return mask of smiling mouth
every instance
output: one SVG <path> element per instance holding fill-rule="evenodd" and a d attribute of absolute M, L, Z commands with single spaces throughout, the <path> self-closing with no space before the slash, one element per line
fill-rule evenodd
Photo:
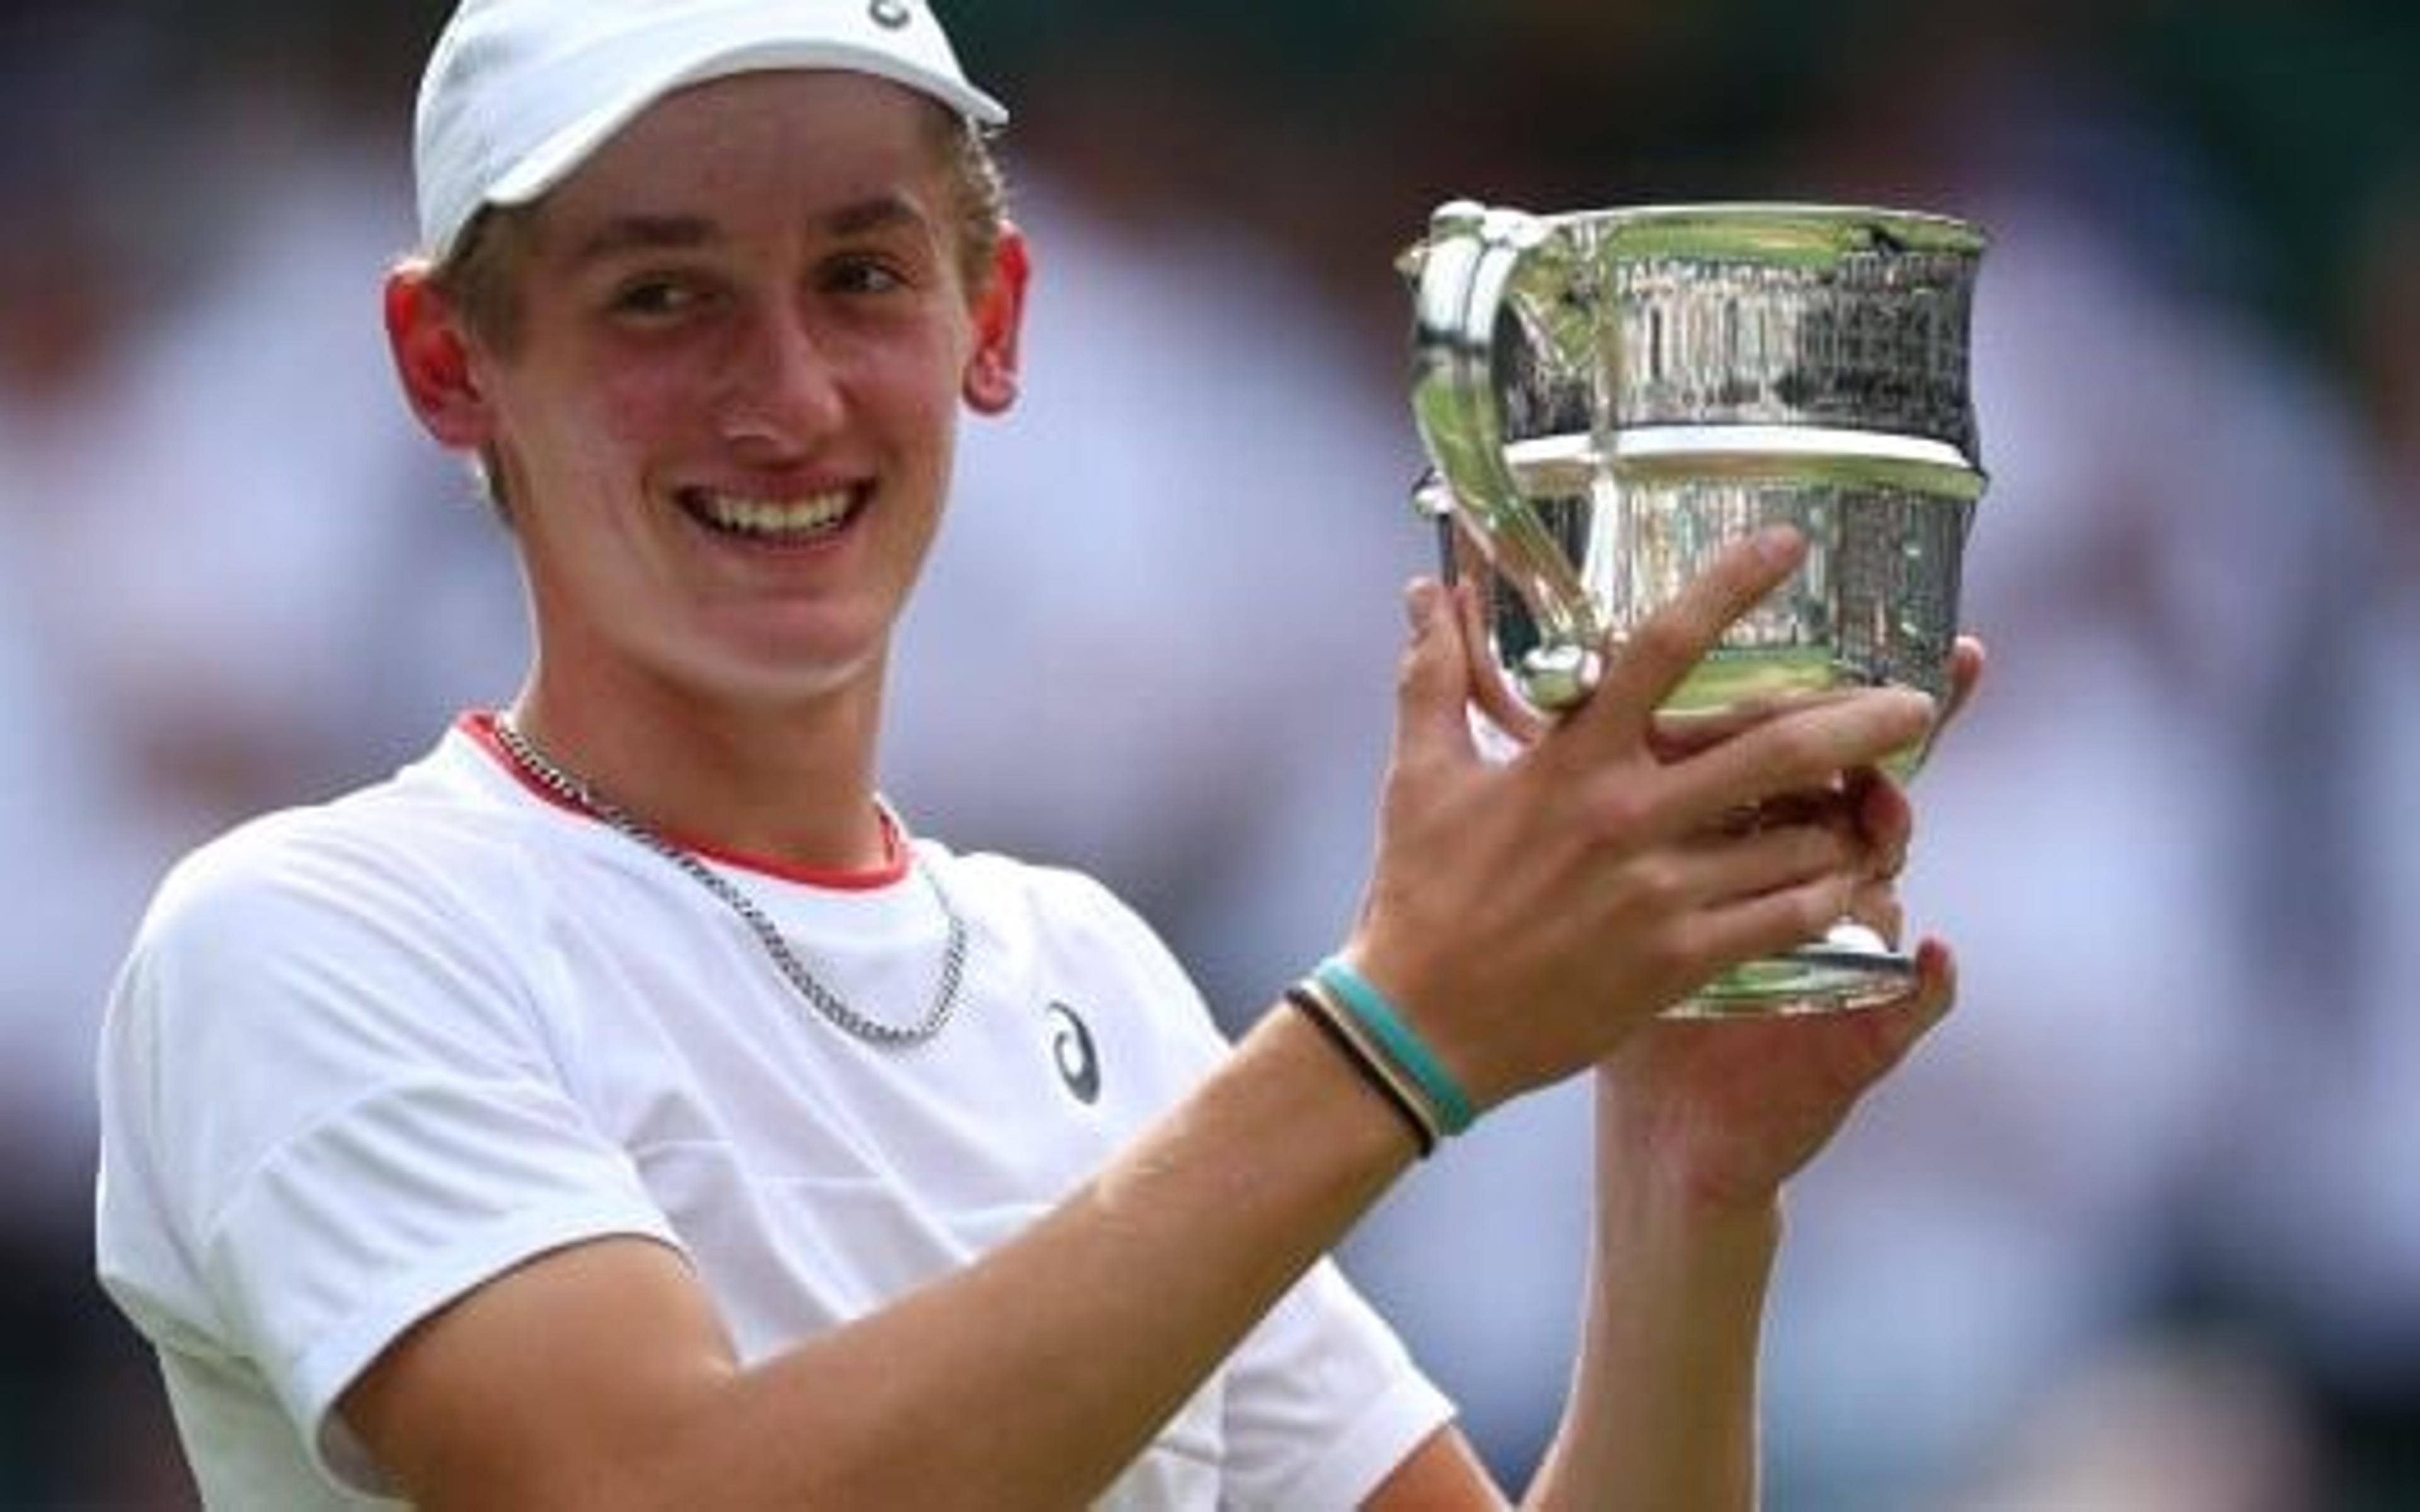
<path fill-rule="evenodd" d="M 764 543 L 800 544 L 823 539 L 838 532 L 856 516 L 862 502 L 862 490 L 843 487 L 790 500 L 757 499 L 701 489 L 685 490 L 677 497 L 686 513 L 721 533 Z"/>

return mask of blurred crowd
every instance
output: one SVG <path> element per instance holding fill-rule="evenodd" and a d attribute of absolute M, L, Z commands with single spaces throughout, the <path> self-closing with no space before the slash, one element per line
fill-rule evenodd
<path fill-rule="evenodd" d="M 1361 875 L 1390 708 L 1400 583 L 1433 555 L 1404 500 L 1420 462 L 1402 396 L 1404 301 L 1391 264 L 1436 202 L 1462 193 L 1535 208 L 1704 198 L 1845 199 L 1951 211 L 1991 228 L 1975 345 L 1989 492 L 1967 561 L 1966 617 L 1993 647 L 1988 691 L 1921 778 L 1911 913 L 1962 947 L 1962 1007 L 1799 1188 L 1768 1339 L 1769 1503 L 1780 1512 L 2326 1512 L 2420 1501 L 2420 125 L 2402 105 L 2420 23 L 2388 0 L 1564 2 L 965 0 L 942 7 L 974 71 L 1017 110 L 1004 150 L 1038 260 L 1024 403 L 1005 421 L 970 423 L 954 517 L 901 644 L 887 784 L 919 828 L 1097 871 L 1158 921 L 1223 1010 L 1244 1015 L 1341 936 Z M 88 1281 L 95 1014 L 150 885 L 175 854 L 245 813 L 333 793 L 412 757 L 457 710 L 506 698 L 524 646 L 508 550 L 461 468 L 421 439 L 394 393 L 377 325 L 377 277 L 411 239 L 405 155 L 412 76 L 442 8 L 242 0 L 14 0 L 0 18 L 0 1508 L 148 1508 L 192 1504 L 147 1358 Z M 1538 1451 L 1560 1396 L 1583 1242 L 1584 1100 L 1575 1088 L 1505 1110 L 1404 1186 L 1345 1253 L 1512 1476 Z"/>

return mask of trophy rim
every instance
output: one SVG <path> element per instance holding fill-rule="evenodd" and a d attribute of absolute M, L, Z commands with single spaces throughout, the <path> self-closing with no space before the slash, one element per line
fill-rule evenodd
<path fill-rule="evenodd" d="M 1624 259 L 1751 254 L 1761 260 L 1827 260 L 1851 253 L 1882 249 L 1978 256 L 1989 247 L 1990 235 L 1978 223 L 1944 212 L 1872 205 L 1781 200 L 1742 200 L 1668 203 L 1547 212 L 1533 218 L 1553 230 L 1577 229 L 1599 233 L 1611 239 L 1614 255 Z"/>

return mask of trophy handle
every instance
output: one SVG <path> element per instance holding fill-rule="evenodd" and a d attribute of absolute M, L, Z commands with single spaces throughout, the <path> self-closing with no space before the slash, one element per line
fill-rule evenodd
<path fill-rule="evenodd" d="M 1522 656 L 1523 690 L 1544 709 L 1568 708 L 1584 699 L 1602 672 L 1602 647 L 1608 630 L 1602 612 L 1563 548 L 1526 498 L 1506 455 L 1502 404 L 1494 359 L 1496 331 L 1507 295 L 1533 254 L 1551 240 L 1549 224 L 1536 217 L 1454 200 L 1434 212 L 1430 237 L 1405 262 L 1416 283 L 1412 392 L 1414 420 L 1443 486 L 1430 492 L 1431 508 L 1440 502 L 1467 528 L 1496 571 L 1516 590 L 1535 619 L 1540 641 Z"/>

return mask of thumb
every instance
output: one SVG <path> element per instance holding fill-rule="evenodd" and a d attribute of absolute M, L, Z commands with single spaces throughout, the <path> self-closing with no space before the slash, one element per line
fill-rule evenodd
<path fill-rule="evenodd" d="M 1473 759 L 1476 753 L 1466 711 L 1471 694 L 1469 668 L 1461 623 L 1448 591 L 1434 579 L 1417 579 L 1406 588 L 1404 601 L 1410 635 L 1398 670 L 1396 761 L 1404 764 Z"/>

